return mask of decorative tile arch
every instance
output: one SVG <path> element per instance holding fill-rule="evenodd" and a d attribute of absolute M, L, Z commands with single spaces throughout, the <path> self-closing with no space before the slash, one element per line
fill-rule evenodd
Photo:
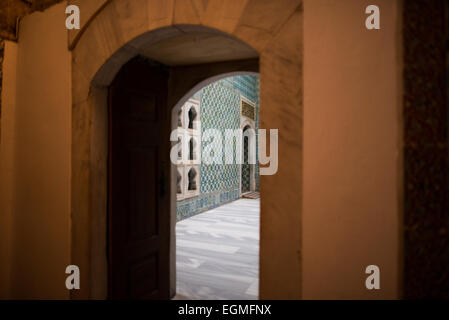
<path fill-rule="evenodd" d="M 168 39 L 176 34 L 206 31 L 216 33 L 243 43 L 255 51 L 259 59 L 219 62 L 203 66 L 177 66 L 172 69 L 172 90 L 169 94 L 169 108 L 173 109 L 172 123 L 177 124 L 177 107 L 191 90 L 212 79 L 238 72 L 260 72 L 261 83 L 260 110 L 261 128 L 279 128 L 279 167 L 277 175 L 260 177 L 261 187 L 260 299 L 296 299 L 301 297 L 301 226 L 302 99 L 302 0 L 257 1 L 253 0 L 216 0 L 202 1 L 172 0 L 113 0 L 107 2 L 91 18 L 70 48 L 72 52 L 72 170 L 71 207 L 72 263 L 78 265 L 81 271 L 81 290 L 72 291 L 72 298 L 105 298 L 107 285 L 106 244 L 106 231 L 107 123 L 107 88 L 121 67 L 129 60 L 163 39 Z M 176 201 L 176 172 L 172 171 L 171 181 L 173 201 Z M 298 170 L 288 170 L 293 162 Z M 188 74 L 188 70 L 195 70 L 194 74 Z"/>

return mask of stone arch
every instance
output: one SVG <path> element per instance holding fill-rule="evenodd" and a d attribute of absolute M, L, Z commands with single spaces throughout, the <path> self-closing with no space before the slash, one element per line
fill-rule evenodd
<path fill-rule="evenodd" d="M 261 213 L 260 297 L 264 299 L 271 298 L 301 298 L 301 241 L 300 232 L 301 192 L 302 128 L 302 86 L 294 87 L 292 83 L 302 84 L 302 0 L 256 1 L 226 1 L 218 0 L 200 1 L 170 0 L 110 0 L 91 17 L 87 17 L 89 23 L 70 46 L 72 50 L 72 180 L 71 209 L 72 219 L 71 232 L 72 238 L 71 261 L 82 269 L 81 290 L 72 291 L 72 298 L 102 298 L 106 296 L 107 280 L 104 271 L 106 267 L 106 215 L 107 99 L 107 88 L 121 67 L 135 55 L 154 55 L 152 48 L 177 36 L 189 38 L 201 33 L 239 48 L 240 58 L 234 51 L 217 57 L 217 61 L 210 61 L 202 67 L 174 59 L 171 73 L 173 81 L 169 95 L 168 107 L 172 111 L 172 124 L 177 125 L 176 110 L 190 92 L 212 79 L 238 72 L 261 72 L 261 125 L 267 129 L 279 128 L 279 169 L 277 175 L 261 177 L 263 203 Z M 298 169 L 292 174 L 285 165 L 293 162 L 298 163 Z M 184 75 L 193 70 L 193 74 L 189 79 L 181 81 L 180 75 Z M 171 186 L 176 186 L 176 173 L 172 170 Z M 283 218 L 279 219 L 279 213 L 284 214 Z"/>

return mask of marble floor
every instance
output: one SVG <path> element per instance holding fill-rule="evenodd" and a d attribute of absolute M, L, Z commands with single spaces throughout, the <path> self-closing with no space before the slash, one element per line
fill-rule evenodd
<path fill-rule="evenodd" d="M 259 199 L 240 199 L 233 202 L 200 214 L 177 223 L 176 229 L 177 273 L 177 294 L 175 299 L 192 299 L 247 300 L 258 299 L 259 245 L 259 231 L 260 203 Z"/>

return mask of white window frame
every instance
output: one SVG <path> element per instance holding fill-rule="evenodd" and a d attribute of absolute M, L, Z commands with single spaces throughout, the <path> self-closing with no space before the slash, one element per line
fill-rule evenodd
<path fill-rule="evenodd" d="M 201 147 L 201 128 L 200 105 L 200 101 L 190 98 L 181 108 L 181 114 L 183 127 L 178 127 L 178 137 L 181 137 L 182 145 L 182 159 L 178 159 L 177 164 L 177 169 L 183 173 L 182 178 L 182 194 L 177 194 L 177 200 L 180 200 L 192 197 L 198 196 L 200 193 L 201 184 L 200 173 Z M 196 180 L 196 190 L 188 190 L 188 171 L 194 166 L 197 173 Z M 188 114 L 191 107 L 195 108 L 197 115 L 196 120 L 194 120 L 193 129 L 188 129 L 189 122 L 189 118 Z M 195 142 L 194 149 L 196 159 L 192 160 L 189 159 L 190 152 L 189 143 L 192 138 Z"/>

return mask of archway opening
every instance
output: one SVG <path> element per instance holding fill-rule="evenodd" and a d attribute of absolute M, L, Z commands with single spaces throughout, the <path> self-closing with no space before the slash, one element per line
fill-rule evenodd
<path fill-rule="evenodd" d="M 93 255 L 92 272 L 99 273 L 106 267 L 107 279 L 97 281 L 95 290 L 102 291 L 106 286 L 108 298 L 172 298 L 176 291 L 176 254 L 175 225 L 178 218 L 176 202 L 177 197 L 199 197 L 201 192 L 201 169 L 196 163 L 201 157 L 201 113 L 200 104 L 188 102 L 189 94 L 219 79 L 238 74 L 251 74 L 258 71 L 258 59 L 235 60 L 235 50 L 227 57 L 231 60 L 185 66 L 175 64 L 172 59 L 169 65 L 155 60 L 151 50 L 145 56 L 137 55 L 128 60 L 114 76 L 107 90 L 107 96 L 101 86 L 94 86 L 91 91 L 98 98 L 108 96 L 108 108 L 101 113 L 109 118 L 108 130 L 110 139 L 105 148 L 108 155 L 101 156 L 108 160 L 107 167 L 107 195 L 108 227 L 104 226 L 107 237 L 106 243 L 107 253 Z M 189 134 L 175 138 L 175 164 L 170 160 L 171 128 L 184 127 Z M 116 61 L 108 61 L 96 76 L 94 82 L 102 81 L 110 76 L 116 66 Z M 228 45 L 231 37 L 210 30 L 216 50 L 219 37 Z M 91 236 L 98 245 L 94 248 L 102 247 L 101 233 Z M 178 169 L 176 161 L 187 159 L 188 165 Z M 200 32 L 195 44 L 201 46 L 204 34 Z M 186 61 L 202 62 L 190 55 Z M 185 36 L 180 36 L 181 42 L 185 40 Z M 103 228 L 100 224 L 92 228 Z M 102 183 L 100 176 L 96 183 Z M 207 45 L 203 48 L 208 51 Z M 182 109 L 185 104 L 189 106 Z"/>
<path fill-rule="evenodd" d="M 273 6 L 257 2 L 242 6 L 230 15 L 234 7 L 224 6 L 222 10 L 216 10 L 214 2 L 209 2 L 205 11 L 187 10 L 192 5 L 179 1 L 165 7 L 165 1 L 147 2 L 122 0 L 106 2 L 70 42 L 72 53 L 72 122 L 71 172 L 71 262 L 81 268 L 81 289 L 70 293 L 72 298 L 92 298 L 101 299 L 107 297 L 108 279 L 107 233 L 108 181 L 108 88 L 123 65 L 138 55 L 157 61 L 169 68 L 169 92 L 166 110 L 176 126 L 177 115 L 169 114 L 174 105 L 181 105 L 208 81 L 238 72 L 258 72 L 260 56 L 263 93 L 261 100 L 264 110 L 261 119 L 265 128 L 281 128 L 297 139 L 293 141 L 280 134 L 279 145 L 282 154 L 280 163 L 274 162 L 270 170 L 277 173 L 261 178 L 264 200 L 261 207 L 265 223 L 261 223 L 260 290 L 262 298 L 301 297 L 301 197 L 296 195 L 301 194 L 302 125 L 302 86 L 292 86 L 291 83 L 302 83 L 302 21 L 303 11 L 301 2 L 273 2 Z M 171 219 L 170 248 L 170 295 L 175 295 L 174 235 L 176 216 L 175 206 L 167 205 Z M 170 203 L 175 203 L 177 175 L 174 165 L 169 171 Z M 298 170 L 291 172 L 284 164 L 293 159 L 299 164 Z M 270 23 L 256 17 L 267 10 L 277 13 L 266 16 Z M 286 215 L 285 219 L 276 219 L 279 210 Z M 169 136 L 170 130 L 161 134 Z M 115 26 L 109 28 L 111 20 Z"/>
<path fill-rule="evenodd" d="M 187 158 L 177 157 L 176 167 L 177 183 L 177 220 L 176 231 L 177 299 L 216 299 L 245 300 L 258 299 L 259 269 L 259 239 L 260 203 L 256 140 L 256 132 L 259 122 L 259 78 L 258 74 L 246 75 L 235 75 L 208 84 L 190 96 L 176 114 L 186 121 L 177 121 L 177 145 L 173 150 L 185 150 Z"/>

